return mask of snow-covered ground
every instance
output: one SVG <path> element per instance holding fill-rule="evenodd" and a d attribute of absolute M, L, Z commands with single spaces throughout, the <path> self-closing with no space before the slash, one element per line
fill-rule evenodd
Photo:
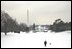
<path fill-rule="evenodd" d="M 49 31 L 44 33 L 45 32 L 41 32 L 33 33 L 32 31 L 28 32 L 30 33 L 20 32 L 20 34 L 16 33 L 10 33 L 12 32 L 8 33 L 7 33 L 6 37 L 4 33 L 1 33 L 1 48 L 71 48 L 71 31 L 66 31 L 58 33 L 53 32 Z M 44 46 L 44 42 L 46 39 L 47 43 L 47 47 Z M 51 46 L 50 44 L 51 42 Z"/>

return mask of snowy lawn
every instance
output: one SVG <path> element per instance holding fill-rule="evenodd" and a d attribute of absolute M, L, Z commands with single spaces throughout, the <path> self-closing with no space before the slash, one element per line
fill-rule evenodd
<path fill-rule="evenodd" d="M 29 33 L 21 32 L 19 33 L 21 34 L 17 33 L 10 33 L 12 32 L 6 34 L 8 35 L 3 34 L 5 33 L 1 33 L 1 48 L 71 48 L 71 31 L 66 31 L 57 33 L 49 31 L 47 32 L 39 32 L 33 33 L 31 30 Z M 46 39 L 47 43 L 47 47 L 44 46 L 44 42 Z M 50 44 L 51 42 L 51 46 Z"/>

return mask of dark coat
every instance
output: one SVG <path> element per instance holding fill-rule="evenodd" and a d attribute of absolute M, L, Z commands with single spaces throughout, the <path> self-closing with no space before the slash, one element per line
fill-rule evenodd
<path fill-rule="evenodd" d="M 47 45 L 47 41 L 44 41 L 44 45 L 46 46 Z"/>

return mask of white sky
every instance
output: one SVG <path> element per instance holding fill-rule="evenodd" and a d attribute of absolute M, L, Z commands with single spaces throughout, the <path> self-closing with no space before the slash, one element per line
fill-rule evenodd
<path fill-rule="evenodd" d="M 71 1 L 1 1 L 1 10 L 3 10 L 7 12 L 8 12 L 8 13 L 11 17 L 15 19 L 20 23 L 20 22 L 27 23 L 27 9 L 29 9 L 29 24 L 34 24 L 32 23 L 41 24 L 52 24 L 56 19 L 60 18 L 65 22 L 70 22 L 71 20 Z"/>

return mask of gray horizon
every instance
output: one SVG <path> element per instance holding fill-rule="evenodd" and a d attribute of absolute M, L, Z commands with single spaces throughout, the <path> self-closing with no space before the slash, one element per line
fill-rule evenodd
<path fill-rule="evenodd" d="M 40 25 L 43 24 L 49 24 L 47 25 L 52 24 L 53 24 L 53 23 L 56 19 L 60 19 L 59 18 L 65 22 L 70 22 L 71 20 L 71 1 L 1 1 L 1 10 L 3 10 L 7 12 L 14 20 L 15 18 L 18 23 L 26 23 L 27 25 L 27 9 L 29 9 L 29 25 L 32 25 L 34 23 L 39 25 L 40 23 Z"/>

